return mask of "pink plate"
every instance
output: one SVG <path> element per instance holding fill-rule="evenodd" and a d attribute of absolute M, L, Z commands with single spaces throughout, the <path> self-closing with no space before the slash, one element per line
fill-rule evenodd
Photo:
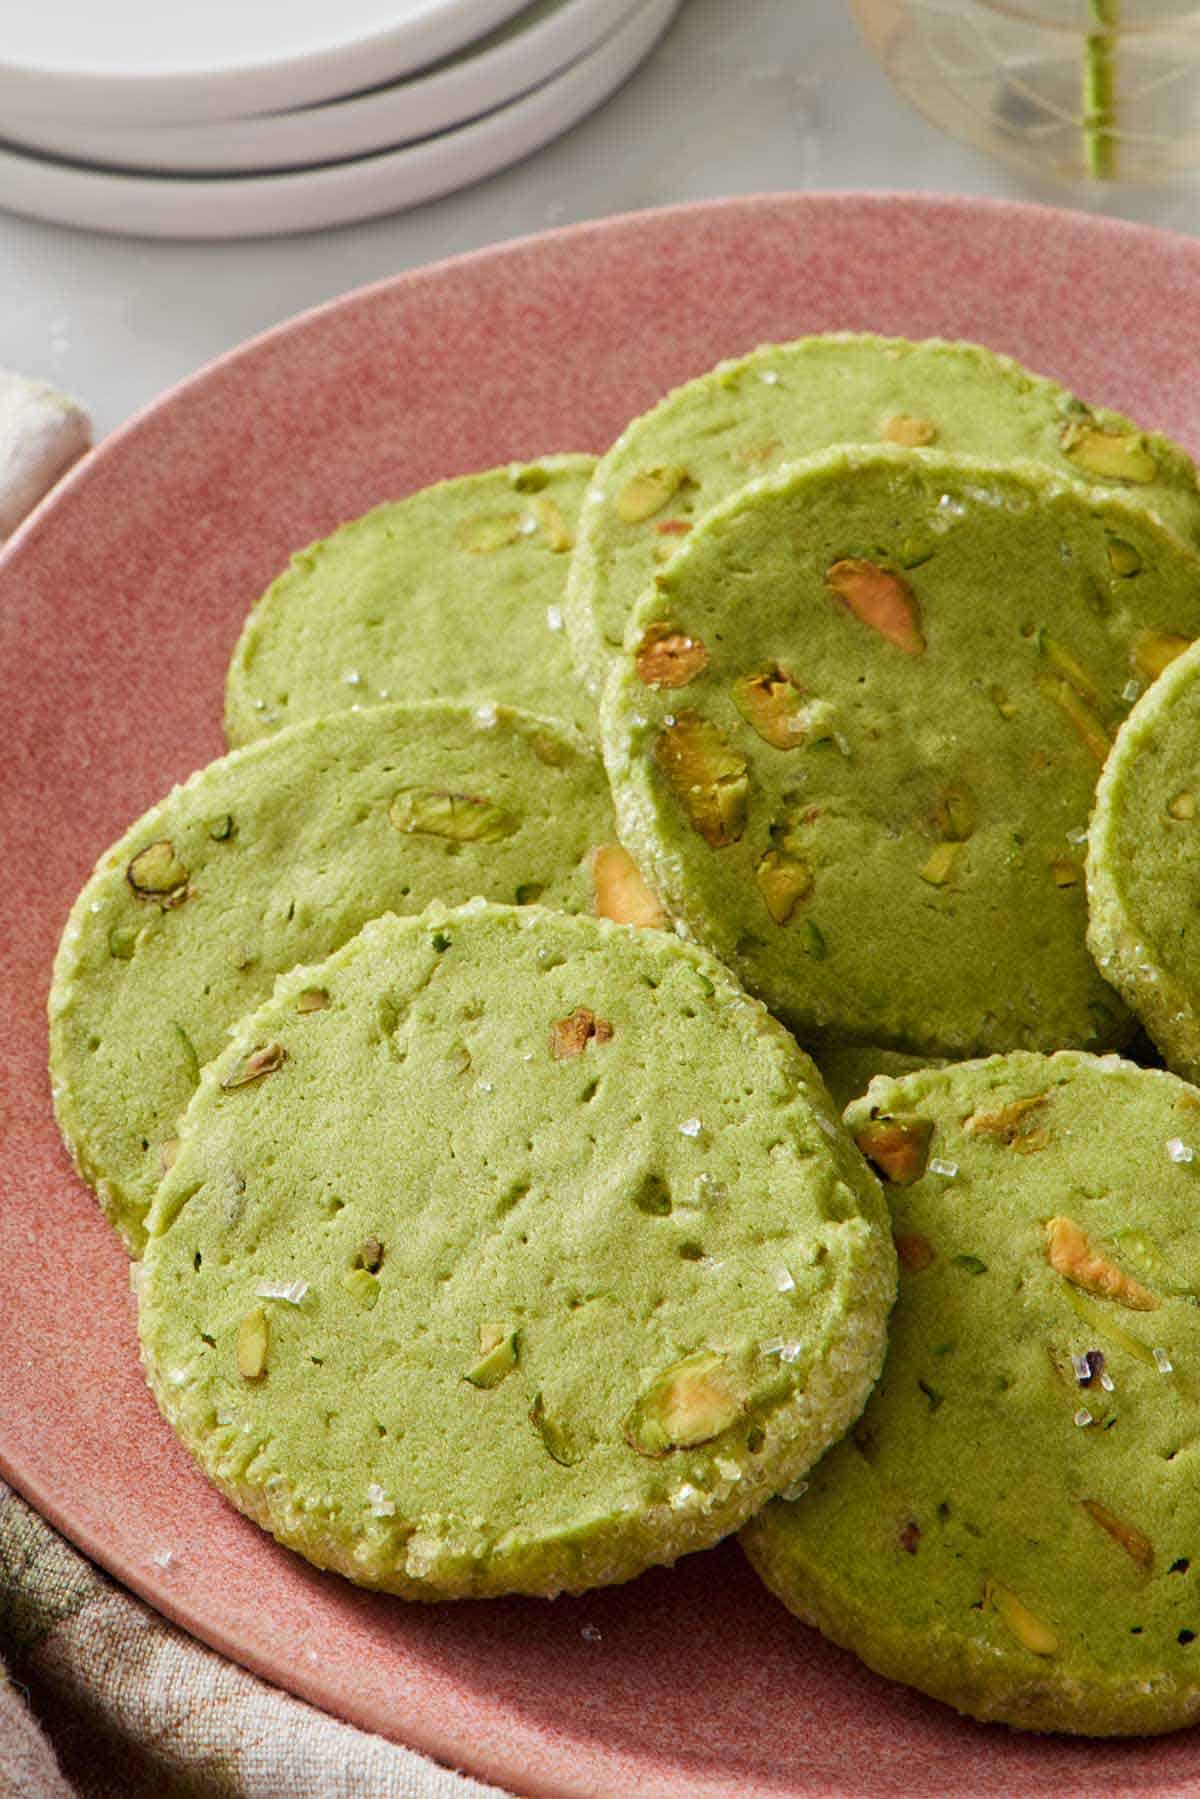
<path fill-rule="evenodd" d="M 1031 1739 L 963 1722 L 942 1706 L 880 1680 L 824 1644 L 763 1593 L 733 1544 L 593 1597 L 424 1607 L 369 1595 L 281 1550 L 212 1492 L 160 1419 L 139 1374 L 125 1257 L 59 1144 L 46 1091 L 44 1005 L 51 958 L 70 901 L 101 849 L 172 783 L 221 751 L 222 675 L 245 609 L 293 549 L 375 503 L 449 474 L 554 450 L 600 447 L 667 387 L 761 341 L 834 328 L 973 337 L 1200 447 L 1200 244 L 1117 223 L 1039 209 L 922 197 L 800 195 L 701 205 L 589 225 L 472 256 L 362 291 L 271 333 L 185 384 L 89 456 L 0 559 L 0 706 L 6 755 L 0 798 L 4 980 L 0 1024 L 5 1182 L 0 1217 L 0 1465 L 8 1478 L 95 1560 L 207 1643 L 326 1709 L 526 1794 L 670 1796 L 1152 1794 L 1200 1787 L 1200 1737 L 1113 1744 Z"/>

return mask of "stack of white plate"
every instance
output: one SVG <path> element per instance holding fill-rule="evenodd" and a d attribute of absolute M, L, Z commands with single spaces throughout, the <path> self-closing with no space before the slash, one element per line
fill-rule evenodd
<path fill-rule="evenodd" d="M 678 0 L 203 0 L 14 0 L 0 10 L 0 205 L 19 212 L 96 229 L 167 237 L 260 236 L 321 227 L 408 207 L 477 180 L 547 143 L 605 100 L 647 55 L 676 12 Z"/>

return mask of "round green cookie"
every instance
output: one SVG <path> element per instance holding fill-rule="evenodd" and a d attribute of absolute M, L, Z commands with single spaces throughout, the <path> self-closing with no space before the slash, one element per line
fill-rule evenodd
<path fill-rule="evenodd" d="M 1200 543 L 1200 496 L 1194 464 L 1180 447 L 1108 410 L 1088 408 L 1061 387 L 976 344 L 835 334 L 757 350 L 682 386 L 629 425 L 598 465 L 582 512 L 565 611 L 576 663 L 598 690 L 621 643 L 630 609 L 695 519 L 752 479 L 788 462 L 840 444 L 886 441 L 1002 460 L 1033 459 L 1066 476 L 1123 486 L 1141 504 L 1152 508 L 1189 542 Z"/>
<path fill-rule="evenodd" d="M 1189 1079 L 1200 1080 L 1200 894 L 1196 879 L 1200 854 L 1200 653 L 1194 648 L 1177 658 L 1134 709 L 1120 730 L 1100 782 L 1089 837 L 1087 868 L 1090 947 L 1103 973 L 1138 1015 L 1170 1066 Z"/>
<path fill-rule="evenodd" d="M 388 700 L 495 699 L 568 722 L 594 736 L 595 712 L 575 675 L 564 632 L 563 609 L 566 574 L 579 508 L 595 459 L 582 455 L 561 455 L 444 482 L 374 510 L 300 552 L 251 610 L 233 655 L 226 686 L 225 731 L 231 745 L 244 744 L 307 717 Z"/>
<path fill-rule="evenodd" d="M 452 902 L 476 895 L 581 910 L 593 904 L 591 853 L 614 838 L 611 805 L 602 769 L 590 748 L 551 722 L 503 708 L 437 702 L 422 706 L 390 706 L 310 721 L 205 767 L 144 816 L 105 854 L 74 905 L 58 951 L 50 1000 L 52 1078 L 57 1119 L 83 1176 L 96 1187 L 106 1212 L 135 1254 L 143 1243 L 143 1217 L 176 1143 L 176 1126 L 206 1063 L 223 1046 L 229 1025 L 268 996 L 279 972 L 332 952 L 381 911 L 418 912 L 436 897 Z"/>
<path fill-rule="evenodd" d="M 822 1460 L 801 1497 L 768 1507 L 741 1539 L 756 1570 L 786 1605 L 875 1668 L 976 1716 L 1030 1728 L 1107 1735 L 1168 1731 L 1200 1720 L 1200 1495 L 1195 1466 L 1200 1394 L 1200 1239 L 1195 1229 L 1200 1159 L 1200 1094 L 1169 1074 L 1069 1052 L 1047 1058 L 1023 1053 L 874 1084 L 845 1114 L 848 1127 L 886 1175 L 902 1272 L 884 1373 L 854 1433 Z"/>
<path fill-rule="evenodd" d="M 807 1042 L 879 1044 L 929 1058 L 1021 1048 L 1108 1047 L 1131 1027 L 1126 1012 L 1087 954 L 1083 846 L 1096 780 L 1115 728 L 1171 643 L 1200 634 L 1200 560 L 1145 511 L 1027 464 L 1002 466 L 890 447 L 834 451 L 752 484 L 704 519 L 637 608 L 605 698 L 605 750 L 623 837 L 665 904 Z"/>
<path fill-rule="evenodd" d="M 880 1188 L 837 1125 L 812 1064 L 718 964 L 668 935 L 480 901 L 410 919 L 378 919 L 326 963 L 289 974 L 205 1073 L 183 1124 L 178 1159 L 154 1200 L 141 1286 L 140 1329 L 149 1378 L 167 1418 L 224 1493 L 284 1543 L 359 1582 L 418 1598 L 554 1593 L 614 1582 L 718 1540 L 804 1471 L 857 1415 L 881 1364 L 895 1265 Z"/>

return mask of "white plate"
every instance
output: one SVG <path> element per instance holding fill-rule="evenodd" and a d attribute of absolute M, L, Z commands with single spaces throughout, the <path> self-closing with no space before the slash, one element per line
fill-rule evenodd
<path fill-rule="evenodd" d="M 388 153 L 328 167 L 277 175 L 211 178 L 110 174 L 0 148 L 0 204 L 19 213 L 101 231 L 170 238 L 270 236 L 317 228 L 382 214 L 434 198 L 509 165 L 565 131 L 614 92 L 651 50 L 676 11 L 680 0 L 647 0 L 598 48 L 523 98 L 457 130 Z"/>
<path fill-rule="evenodd" d="M 429 73 L 327 105 L 240 120 L 161 127 L 106 127 L 66 114 L 9 123 L 5 136 L 17 146 L 106 166 L 150 171 L 224 173 L 308 167 L 375 153 L 427 137 L 487 113 L 532 90 L 587 53 L 634 11 L 641 0 L 537 0 L 486 38 Z"/>
<path fill-rule="evenodd" d="M 59 113 L 100 122 L 166 124 L 237 117 L 310 104 L 392 80 L 447 55 L 521 11 L 524 0 L 327 0 L 10 0 L 0 3 L 0 116 L 8 122 Z"/>

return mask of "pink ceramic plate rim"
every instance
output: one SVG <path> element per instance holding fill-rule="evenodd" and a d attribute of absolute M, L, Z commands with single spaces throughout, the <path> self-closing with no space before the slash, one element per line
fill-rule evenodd
<path fill-rule="evenodd" d="M 1020 206 L 917 195 L 766 195 L 607 220 L 488 250 L 365 289 L 278 328 L 214 364 L 112 435 L 31 519 L 0 557 L 0 697 L 8 757 L 0 823 L 11 878 L 0 893 L 6 1005 L 0 1012 L 7 1197 L 0 1211 L 0 1464 L 7 1478 L 95 1560 L 207 1643 L 325 1708 L 528 1794 L 773 1795 L 831 1793 L 1161 1793 L 1200 1781 L 1200 1741 L 1191 1733 L 1153 1743 L 1081 1744 L 983 1730 L 878 1679 L 815 1639 L 760 1593 L 732 1545 L 617 1590 L 572 1601 L 422 1609 L 360 1593 L 279 1550 L 213 1494 L 162 1426 L 137 1371 L 124 1257 L 57 1143 L 45 1091 L 43 1010 L 49 961 L 70 897 L 104 844 L 171 782 L 219 751 L 220 676 L 242 612 L 291 549 L 373 502 L 446 474 L 555 449 L 598 447 L 669 385 L 759 341 L 828 328 L 976 337 L 1200 447 L 1200 244 L 1131 225 Z"/>

